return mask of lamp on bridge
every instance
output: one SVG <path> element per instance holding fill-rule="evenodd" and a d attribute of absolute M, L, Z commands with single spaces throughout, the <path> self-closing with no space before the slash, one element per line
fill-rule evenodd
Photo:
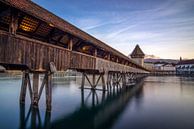
<path fill-rule="evenodd" d="M 133 51 L 130 56 L 131 56 L 132 61 L 133 60 L 138 64 L 142 66 L 144 65 L 144 59 L 145 55 L 139 46 L 140 45 L 136 45 L 135 49 Z"/>

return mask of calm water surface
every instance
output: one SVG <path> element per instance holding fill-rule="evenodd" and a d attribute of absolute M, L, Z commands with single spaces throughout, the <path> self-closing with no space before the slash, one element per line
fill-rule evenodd
<path fill-rule="evenodd" d="M 43 94 L 40 101 L 39 109 L 30 108 L 30 104 L 29 95 L 27 94 L 26 102 L 25 106 L 19 104 L 19 97 L 21 82 L 21 78 L 0 77 L 0 129 L 29 129 L 34 128 L 73 129 L 194 129 L 194 78 L 172 77 L 149 77 L 145 78 L 144 82 L 140 82 L 136 87 L 130 88 L 125 91 L 116 89 L 111 92 L 107 92 L 103 93 L 102 91 L 91 92 L 90 90 L 85 90 L 83 92 L 79 89 L 80 83 L 80 78 L 70 77 L 62 79 L 54 79 L 53 90 L 52 113 L 45 112 L 45 95 Z"/>

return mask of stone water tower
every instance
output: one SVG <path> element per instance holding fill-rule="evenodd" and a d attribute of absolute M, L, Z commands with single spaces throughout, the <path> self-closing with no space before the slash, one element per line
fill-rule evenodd
<path fill-rule="evenodd" d="M 136 45 L 135 49 L 133 51 L 130 56 L 131 56 L 132 61 L 133 60 L 138 64 L 142 66 L 144 66 L 144 59 L 145 55 L 139 46 L 140 45 Z"/>

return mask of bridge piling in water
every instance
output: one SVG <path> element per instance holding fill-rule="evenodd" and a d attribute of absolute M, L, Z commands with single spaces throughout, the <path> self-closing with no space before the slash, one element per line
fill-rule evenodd
<path fill-rule="evenodd" d="M 31 85 L 28 83 L 32 83 L 29 81 L 29 73 L 25 71 L 24 70 L 22 77 L 22 82 L 20 94 L 20 103 L 25 103 L 26 94 L 27 88 L 28 86 L 29 88 L 30 89 L 31 89 Z M 32 101 L 32 91 L 31 93 L 32 90 L 29 90 L 30 94 L 30 97 Z"/>
<path fill-rule="evenodd" d="M 31 104 L 32 104 L 34 108 L 38 108 L 38 104 L 42 94 L 44 88 L 45 88 L 46 102 L 46 109 L 49 111 L 51 111 L 52 95 L 52 73 L 49 71 L 42 73 L 37 72 L 33 73 L 31 73 L 28 71 L 24 71 L 22 77 L 22 82 L 20 94 L 20 103 L 26 104 L 25 103 L 25 101 L 27 89 L 28 86 L 28 90 L 30 95 L 31 100 Z M 43 79 L 40 88 L 39 86 L 40 78 L 40 74 L 44 74 L 44 78 Z M 30 78 L 30 74 L 32 74 L 33 79 Z M 31 80 L 32 80 L 32 84 L 34 85 L 31 85 Z"/>
<path fill-rule="evenodd" d="M 33 96 L 32 103 L 34 107 L 38 107 L 38 103 L 39 99 L 38 101 L 39 97 L 39 94 L 38 96 L 39 92 L 39 74 L 38 73 L 34 73 L 33 76 Z"/>
<path fill-rule="evenodd" d="M 19 128 L 22 129 L 28 128 L 30 125 L 30 128 L 35 129 L 37 128 L 42 129 L 49 129 L 51 124 L 51 112 L 46 111 L 45 113 L 45 117 L 43 119 L 40 114 L 39 108 L 35 108 L 31 105 L 27 111 L 26 112 L 26 108 L 24 104 L 20 104 L 20 124 Z"/>
<path fill-rule="evenodd" d="M 46 95 L 46 104 L 47 110 L 49 110 L 50 112 L 52 105 L 51 107 L 52 99 L 52 84 L 51 80 L 52 82 L 52 78 L 51 74 L 49 75 L 47 75 L 47 80 L 46 78 L 47 82 L 45 87 Z"/>
<path fill-rule="evenodd" d="M 84 89 L 85 81 L 86 80 L 87 80 L 92 90 L 95 90 L 98 85 L 100 80 L 101 80 L 102 84 L 102 90 L 105 91 L 106 89 L 106 85 L 104 75 L 105 77 L 105 73 L 103 72 L 98 72 L 92 71 L 88 72 L 90 71 L 85 72 L 87 71 L 82 71 L 82 78 L 81 89 L 83 90 Z M 92 79 L 89 78 L 89 75 L 91 75 Z"/>
<path fill-rule="evenodd" d="M 91 88 L 90 88 L 92 91 L 99 90 L 96 88 L 100 81 L 101 80 L 102 85 L 102 89 L 103 93 L 106 91 L 111 92 L 112 90 L 110 89 L 113 89 L 113 92 L 115 92 L 115 90 L 119 90 L 124 89 L 131 86 L 136 84 L 142 78 L 146 75 L 144 74 L 129 73 L 121 72 L 112 72 L 114 71 L 108 72 L 107 79 L 106 81 L 105 78 L 105 72 L 84 71 L 82 72 L 81 91 L 83 97 L 84 95 L 84 89 L 85 81 L 87 80 Z M 42 94 L 44 88 L 45 88 L 46 102 L 46 107 L 47 111 L 51 111 L 52 95 L 52 81 L 51 83 L 52 77 L 52 73 L 48 71 L 49 72 L 41 73 L 36 72 L 34 73 L 30 73 L 29 71 L 24 71 L 23 73 L 21 90 L 20 97 L 20 101 L 21 103 L 25 103 L 25 100 L 27 89 L 28 88 L 30 94 L 32 106 L 35 108 L 38 108 L 38 104 Z M 40 86 L 39 88 L 40 76 L 40 74 L 44 74 L 44 77 Z M 30 74 L 32 74 L 32 77 L 34 78 L 30 79 Z M 89 75 L 91 75 L 91 78 L 89 78 Z M 83 100 L 85 98 L 82 98 L 82 102 Z M 32 84 L 31 86 L 31 81 L 32 80 Z"/>

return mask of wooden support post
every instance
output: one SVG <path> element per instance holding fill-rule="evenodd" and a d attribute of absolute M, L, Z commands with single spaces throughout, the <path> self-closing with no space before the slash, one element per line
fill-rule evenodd
<path fill-rule="evenodd" d="M 106 84 L 107 85 L 107 89 L 109 92 L 110 88 L 110 75 L 108 71 Z"/>
<path fill-rule="evenodd" d="M 121 86 L 123 89 L 124 85 L 124 73 L 120 73 L 120 80 L 122 84 Z"/>
<path fill-rule="evenodd" d="M 95 83 L 96 79 L 96 76 L 93 72 L 92 79 L 92 89 L 94 89 L 95 85 L 96 81 Z"/>
<path fill-rule="evenodd" d="M 34 73 L 33 76 L 33 107 L 37 108 L 38 106 L 38 102 L 39 94 L 38 96 L 39 82 L 39 74 L 38 73 Z"/>
<path fill-rule="evenodd" d="M 116 86 L 118 90 L 119 82 L 119 73 L 118 72 L 114 73 L 116 74 L 115 78 L 116 82 Z"/>
<path fill-rule="evenodd" d="M 113 72 L 111 74 L 111 86 L 114 87 L 115 85 L 115 76 Z"/>
<path fill-rule="evenodd" d="M 111 90 L 111 77 L 110 72 L 108 72 L 107 79 L 107 89 L 110 90 Z"/>
<path fill-rule="evenodd" d="M 104 74 L 102 74 L 101 76 L 102 82 L 102 86 L 104 92 L 106 89 L 105 81 L 104 76 Z"/>
<path fill-rule="evenodd" d="M 29 72 L 28 74 L 25 70 L 23 73 L 22 80 L 22 82 L 20 94 L 20 103 L 25 103 L 26 92 L 27 90 L 28 76 Z"/>
<path fill-rule="evenodd" d="M 51 112 L 46 112 L 45 114 L 44 125 L 44 129 L 50 129 L 51 127 Z"/>
<path fill-rule="evenodd" d="M 24 104 L 20 104 L 20 129 L 25 129 L 26 125 L 25 119 L 26 121 L 25 116 L 25 105 Z"/>
<path fill-rule="evenodd" d="M 87 75 L 85 73 L 85 76 L 91 87 L 92 87 L 93 84 L 91 82 Z"/>
<path fill-rule="evenodd" d="M 68 44 L 68 49 L 72 51 L 73 47 L 73 40 L 71 38 Z"/>
<path fill-rule="evenodd" d="M 16 10 L 12 9 L 11 10 L 11 20 L 9 28 L 9 31 L 10 33 L 15 35 L 18 27 L 18 14 Z"/>
<path fill-rule="evenodd" d="M 40 87 L 38 101 L 39 101 L 41 97 L 43 89 L 44 88 L 46 83 L 47 83 L 47 77 L 48 79 L 47 74 L 48 73 L 46 73 L 43 79 L 42 83 Z"/>
<path fill-rule="evenodd" d="M 36 117 L 37 113 L 37 112 L 35 108 L 32 108 L 31 115 L 31 128 L 34 129 L 38 127 L 36 127 L 37 125 L 37 115 Z"/>
<path fill-rule="evenodd" d="M 114 89 L 116 85 L 116 79 L 114 71 L 112 74 L 112 85 Z"/>
<path fill-rule="evenodd" d="M 38 108 L 32 108 L 31 117 L 31 125 L 32 129 L 39 128 L 37 129 L 41 128 L 42 125 L 41 122 L 40 112 Z"/>
<path fill-rule="evenodd" d="M 118 86 L 120 86 L 121 88 L 120 82 L 122 82 L 123 76 L 123 74 L 122 73 L 118 73 L 117 80 L 118 78 Z"/>
<path fill-rule="evenodd" d="M 97 57 L 97 49 L 95 49 L 94 52 L 94 57 Z"/>
<path fill-rule="evenodd" d="M 84 95 L 84 91 L 82 89 L 81 92 L 81 102 L 82 108 L 85 104 Z"/>
<path fill-rule="evenodd" d="M 130 83 L 133 82 L 133 73 L 130 73 L 129 75 L 129 79 L 128 79 Z"/>
<path fill-rule="evenodd" d="M 52 87 L 52 82 L 51 81 L 52 77 L 51 74 L 47 74 L 46 77 L 47 75 L 47 80 L 45 88 L 46 96 L 46 105 L 47 111 L 51 111 L 51 107 L 52 97 L 52 89 L 51 85 Z"/>
<path fill-rule="evenodd" d="M 112 71 L 110 74 L 110 82 L 109 80 L 110 84 L 110 91 L 112 88 L 113 76 Z"/>
<path fill-rule="evenodd" d="M 109 53 L 108 55 L 108 59 L 110 62 L 111 58 L 111 55 Z"/>
<path fill-rule="evenodd" d="M 83 90 L 84 89 L 85 81 L 85 75 L 86 74 L 82 73 L 82 78 L 81 89 Z"/>
<path fill-rule="evenodd" d="M 94 90 L 90 92 L 92 92 L 92 107 L 95 107 L 95 91 Z"/>
<path fill-rule="evenodd" d="M 116 72 L 116 84 L 118 90 L 119 84 L 119 74 L 120 73 Z"/>
<path fill-rule="evenodd" d="M 119 58 L 116 58 L 116 62 L 119 63 Z"/>
<path fill-rule="evenodd" d="M 28 87 L 31 101 L 32 103 L 33 98 L 33 94 L 32 89 L 30 77 L 29 72 L 27 75 L 28 80 L 27 78 L 28 82 Z"/>
<path fill-rule="evenodd" d="M 104 90 L 102 93 L 101 103 L 104 103 L 105 101 L 105 96 L 106 92 Z"/>
<path fill-rule="evenodd" d="M 122 86 L 125 87 L 126 87 L 126 73 L 122 73 Z"/>

